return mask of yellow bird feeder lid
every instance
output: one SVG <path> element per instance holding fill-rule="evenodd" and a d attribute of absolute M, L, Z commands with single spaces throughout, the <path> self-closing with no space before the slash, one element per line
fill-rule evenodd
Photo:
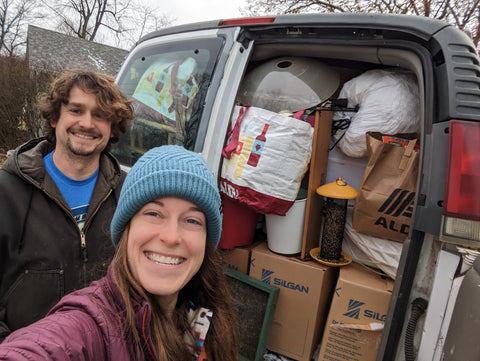
<path fill-rule="evenodd" d="M 331 198 L 342 199 L 355 199 L 357 196 L 357 190 L 346 183 L 343 179 L 339 177 L 336 181 L 326 184 L 319 186 L 316 190 L 317 194 L 327 197 Z"/>

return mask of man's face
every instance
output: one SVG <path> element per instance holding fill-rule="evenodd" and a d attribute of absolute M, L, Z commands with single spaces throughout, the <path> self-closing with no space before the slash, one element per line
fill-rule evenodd
<path fill-rule="evenodd" d="M 100 153 L 104 150 L 112 136 L 111 131 L 111 122 L 106 119 L 98 107 L 95 95 L 84 91 L 75 85 L 71 90 L 68 104 L 61 104 L 59 120 L 55 123 L 51 124 L 55 129 L 56 135 L 56 154 L 70 158 L 76 156 L 88 157 L 90 156 L 99 157 Z"/>

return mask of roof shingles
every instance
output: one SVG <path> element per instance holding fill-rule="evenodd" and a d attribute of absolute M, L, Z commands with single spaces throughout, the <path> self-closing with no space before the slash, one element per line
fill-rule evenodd
<path fill-rule="evenodd" d="M 28 28 L 27 45 L 27 58 L 31 65 L 38 64 L 44 64 L 55 69 L 65 69 L 78 68 L 88 70 L 93 70 L 110 74 L 114 76 L 118 71 L 125 58 L 128 53 L 126 50 L 67 35 L 35 26 L 29 24 Z"/>

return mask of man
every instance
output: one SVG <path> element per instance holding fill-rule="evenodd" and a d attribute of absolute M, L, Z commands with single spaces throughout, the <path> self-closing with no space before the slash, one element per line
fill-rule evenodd
<path fill-rule="evenodd" d="M 51 90 L 40 97 L 39 107 L 44 126 L 45 138 L 35 139 L 20 146 L 6 161 L 0 171 L 0 342 L 12 331 L 27 325 L 43 317 L 64 294 L 86 286 L 93 280 L 103 275 L 113 250 L 110 240 L 109 227 L 125 175 L 115 158 L 108 152 L 109 148 L 127 129 L 133 117 L 132 103 L 119 89 L 111 76 L 85 71 L 72 71 L 64 71 L 52 84 Z"/>

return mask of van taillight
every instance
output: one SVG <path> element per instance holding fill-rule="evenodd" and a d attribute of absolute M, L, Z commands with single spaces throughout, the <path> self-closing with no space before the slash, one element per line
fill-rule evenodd
<path fill-rule="evenodd" d="M 275 21 L 275 17 L 267 16 L 265 17 L 251 17 L 241 18 L 227 19 L 223 20 L 219 23 L 220 27 L 222 25 L 239 25 L 260 24 L 266 24 L 271 23 Z"/>
<path fill-rule="evenodd" d="M 455 120 L 451 120 L 449 130 L 449 143 L 446 180 L 442 222 L 442 232 L 440 237 L 442 241 L 469 246 L 480 247 L 480 123 Z"/>

